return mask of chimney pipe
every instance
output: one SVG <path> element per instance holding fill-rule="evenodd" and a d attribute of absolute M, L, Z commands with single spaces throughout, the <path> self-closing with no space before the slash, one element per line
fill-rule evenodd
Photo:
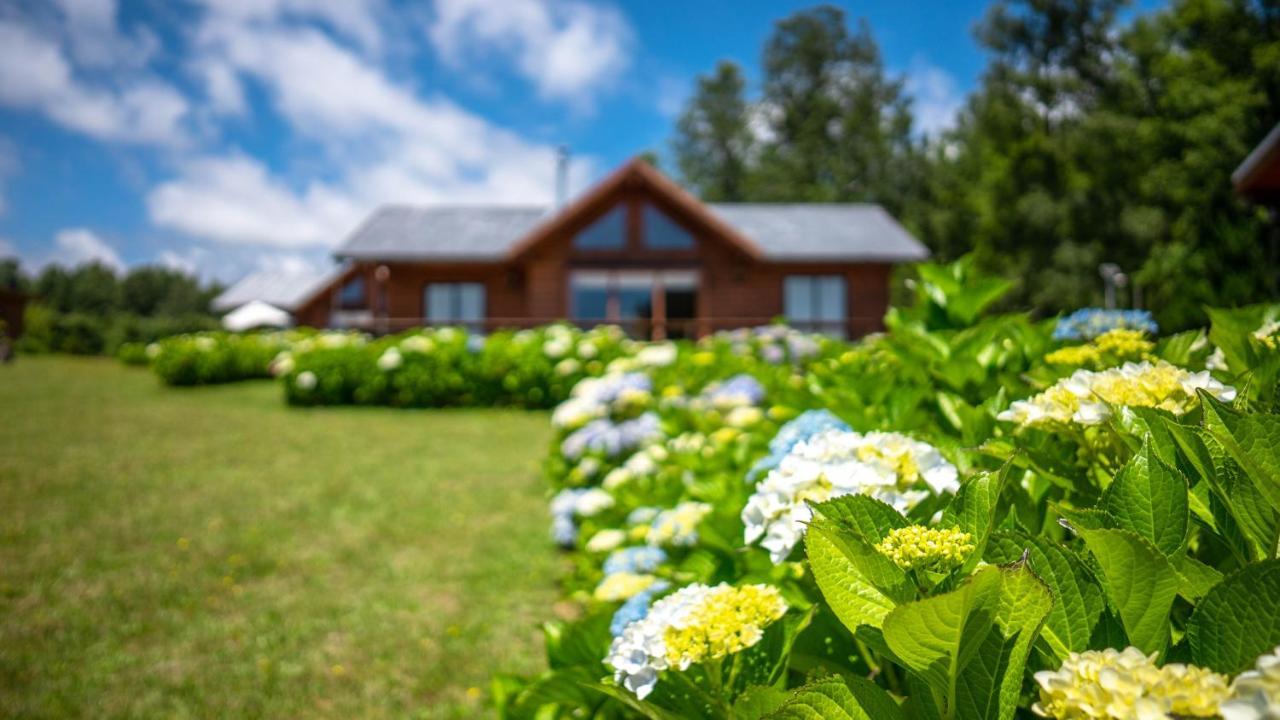
<path fill-rule="evenodd" d="M 564 207 L 567 202 L 568 192 L 569 156 L 570 154 L 568 146 L 563 144 L 557 147 L 556 162 L 556 184 L 555 207 L 557 209 Z"/>

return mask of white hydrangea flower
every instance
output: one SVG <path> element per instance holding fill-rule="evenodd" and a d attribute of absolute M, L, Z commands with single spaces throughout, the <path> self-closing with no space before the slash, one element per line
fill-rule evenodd
<path fill-rule="evenodd" d="M 725 422 L 728 426 L 736 428 L 744 428 L 752 426 L 759 423 L 764 418 L 764 413 L 760 408 L 752 406 L 736 407 L 729 412 L 725 418 Z"/>
<path fill-rule="evenodd" d="M 401 341 L 400 346 L 403 351 L 422 354 L 429 354 L 434 348 L 434 344 L 433 340 L 423 334 L 419 334 L 408 337 Z"/>
<path fill-rule="evenodd" d="M 904 513 L 931 494 L 954 492 L 959 488 L 958 471 L 932 446 L 897 433 L 876 432 L 864 434 L 831 428 L 797 444 L 757 486 L 740 515 L 745 525 L 744 539 L 747 544 L 758 543 L 769 551 L 774 564 L 783 562 L 802 538 L 812 512 L 808 504 L 850 494 L 866 494 L 889 504 Z"/>
<path fill-rule="evenodd" d="M 674 343 L 660 343 L 646 346 L 635 355 L 635 362 L 645 367 L 666 367 L 675 362 L 678 354 L 678 350 Z"/>
<path fill-rule="evenodd" d="M 1258 658 L 1254 668 L 1239 675 L 1230 685 L 1230 698 L 1221 704 L 1220 712 L 1224 720 L 1280 720 L 1280 646 L 1273 651 Z"/>
<path fill-rule="evenodd" d="M 595 553 L 606 553 L 618 548 L 627 540 L 627 536 L 626 532 L 620 529 L 605 529 L 597 532 L 587 543 L 585 548 L 588 552 Z"/>
<path fill-rule="evenodd" d="M 577 359 L 571 358 L 565 358 L 557 363 L 554 369 L 557 374 L 562 377 L 571 375 L 579 371 L 581 367 L 580 363 Z"/>
<path fill-rule="evenodd" d="M 686 547 L 696 544 L 698 538 L 697 527 L 712 510 L 711 504 L 688 501 L 680 503 L 674 508 L 660 511 L 653 519 L 646 536 L 646 542 L 652 546 L 672 545 Z"/>
<path fill-rule="evenodd" d="M 562 429 L 575 429 L 581 427 L 591 420 L 602 417 L 606 414 L 606 408 L 588 398 L 576 397 L 571 397 L 557 406 L 552 415 L 552 424 L 556 427 Z"/>
<path fill-rule="evenodd" d="M 577 498 L 575 506 L 575 513 L 582 517 L 591 517 L 612 507 L 615 503 L 613 496 L 604 490 L 597 488 L 592 488 L 584 491 Z"/>
<path fill-rule="evenodd" d="M 377 365 L 381 371 L 388 372 L 397 369 L 403 364 L 403 358 L 399 350 L 393 347 L 388 349 L 381 355 L 377 361 Z"/>
<path fill-rule="evenodd" d="M 577 346 L 577 356 L 585 360 L 589 360 L 595 358 L 599 352 L 597 345 L 593 342 L 589 340 L 584 340 Z"/>
<path fill-rule="evenodd" d="M 305 371 L 299 373 L 295 379 L 296 386 L 301 389 L 308 391 L 314 389 L 318 383 L 318 379 L 314 372 L 310 371 Z"/>
<path fill-rule="evenodd" d="M 572 347 L 571 341 L 560 337 L 551 337 L 544 343 L 543 350 L 544 354 L 549 358 L 554 359 L 562 358 L 569 353 Z"/>

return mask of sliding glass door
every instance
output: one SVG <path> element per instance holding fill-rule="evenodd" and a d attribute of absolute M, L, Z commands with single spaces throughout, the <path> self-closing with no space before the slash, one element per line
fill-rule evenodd
<path fill-rule="evenodd" d="M 664 337 L 691 337 L 694 333 L 693 322 L 696 318 L 698 276 L 694 270 L 576 270 L 570 274 L 570 316 L 575 323 L 585 326 L 606 323 L 618 324 L 635 338 Z"/>

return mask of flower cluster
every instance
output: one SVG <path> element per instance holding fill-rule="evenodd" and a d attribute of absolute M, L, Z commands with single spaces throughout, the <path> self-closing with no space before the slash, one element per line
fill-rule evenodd
<path fill-rule="evenodd" d="M 718 332 L 709 339 L 709 343 L 720 342 L 727 342 L 735 354 L 753 356 L 769 364 L 777 365 L 787 361 L 800 362 L 812 357 L 821 351 L 823 336 L 806 333 L 784 325 L 766 325 L 753 328 L 744 328 Z"/>
<path fill-rule="evenodd" d="M 696 584 L 684 587 L 654 603 L 643 617 L 626 625 L 612 643 L 606 661 L 615 671 L 615 680 L 642 700 L 652 692 L 662 671 L 669 669 L 685 670 L 693 664 L 729 656 L 751 647 L 760 641 L 766 627 L 783 616 L 788 607 L 776 589 L 766 585 L 746 585 L 738 588 L 727 584 L 713 586 Z"/>
<path fill-rule="evenodd" d="M 806 411 L 781 427 L 769 444 L 769 451 L 767 455 L 756 462 L 747 476 L 749 480 L 757 479 L 778 466 L 797 444 L 823 431 L 830 430 L 850 431 L 849 425 L 824 408 Z"/>
<path fill-rule="evenodd" d="M 591 420 L 624 414 L 633 409 L 643 409 L 651 403 L 651 379 L 643 373 L 632 372 L 628 373 L 611 373 L 598 378 L 586 378 L 575 385 L 569 398 L 555 408 L 551 421 L 555 427 L 571 430 L 581 427 Z"/>
<path fill-rule="evenodd" d="M 615 502 L 611 495 L 597 488 L 578 489 L 568 488 L 555 495 L 550 504 L 550 511 L 553 519 L 552 528 L 552 536 L 560 546 L 570 546 L 577 540 L 578 530 L 575 518 L 593 516 L 613 506 Z"/>
<path fill-rule="evenodd" d="M 865 494 L 888 503 L 905 512 L 933 493 L 954 492 L 958 487 L 958 472 L 934 447 L 901 434 L 877 432 L 865 434 L 833 429 L 820 432 L 797 444 L 757 486 L 741 514 L 745 527 L 745 543 L 758 542 L 769 551 L 775 564 L 785 560 L 803 535 L 805 526 L 813 513 L 808 505 L 844 495 Z"/>
<path fill-rule="evenodd" d="M 764 398 L 765 394 L 763 386 L 754 377 L 744 374 L 740 374 L 721 382 L 714 383 L 703 390 L 699 399 L 703 404 L 718 410 L 732 410 L 737 408 L 757 406 Z"/>
<path fill-rule="evenodd" d="M 622 571 L 607 575 L 603 579 L 593 592 L 593 596 L 596 600 L 606 602 L 615 602 L 629 599 L 640 593 L 650 589 L 658 580 L 655 576 L 648 574 L 642 574 Z"/>
<path fill-rule="evenodd" d="M 1160 330 L 1149 310 L 1112 310 L 1093 308 L 1082 308 L 1059 320 L 1053 332 L 1054 340 L 1090 340 L 1116 328 L 1128 328 L 1154 335 Z"/>
<path fill-rule="evenodd" d="M 638 417 L 616 423 L 604 418 L 591 421 L 567 437 L 561 444 L 561 452 L 566 458 L 577 459 L 587 452 L 593 452 L 613 457 L 659 439 L 663 436 L 658 415 L 651 413 L 644 413 Z"/>
<path fill-rule="evenodd" d="M 1223 720 L 1275 720 L 1280 718 L 1280 646 L 1273 651 L 1258 658 L 1253 669 L 1240 674 L 1231 684 L 1229 698 L 1219 707 Z"/>
<path fill-rule="evenodd" d="M 1122 651 L 1111 649 L 1070 654 L 1058 670 L 1036 672 L 1035 679 L 1040 688 L 1040 699 L 1032 708 L 1038 715 L 1063 720 L 1085 719 L 1108 720 L 1154 719 L 1169 717 L 1205 718 L 1217 716 L 1220 703 L 1228 696 L 1227 677 L 1198 667 L 1176 664 L 1157 667 L 1154 653 L 1146 655 L 1136 648 L 1129 647 Z"/>
<path fill-rule="evenodd" d="M 1115 328 L 1104 333 L 1088 343 L 1059 349 L 1046 355 L 1044 361 L 1051 364 L 1078 367 L 1087 366 L 1097 368 L 1118 364 L 1122 362 L 1149 359 L 1151 351 L 1155 349 L 1155 344 L 1147 339 L 1143 331 L 1127 328 Z"/>
<path fill-rule="evenodd" d="M 1235 389 L 1218 382 L 1206 371 L 1193 373 L 1163 361 L 1127 363 L 1121 367 L 1100 371 L 1079 370 L 1036 396 L 1012 403 L 1008 409 L 998 415 L 998 419 L 1014 422 L 1021 426 L 1076 423 L 1082 425 L 1096 425 L 1109 418 L 1112 406 L 1148 407 L 1165 410 L 1179 415 L 1187 413 L 1198 405 L 1197 390 L 1204 390 L 1221 401 L 1232 401 L 1235 397 Z"/>
<path fill-rule="evenodd" d="M 649 525 L 645 538 L 650 545 L 657 546 L 669 545 L 676 546 L 690 546 L 696 544 L 698 537 L 697 527 L 713 508 L 707 503 L 688 501 L 679 504 L 673 508 L 659 511 Z"/>
<path fill-rule="evenodd" d="M 917 525 L 912 525 L 893 530 L 876 545 L 876 550 L 887 557 L 904 570 L 918 570 L 946 572 L 962 564 L 975 547 L 970 534 L 954 528 L 933 528 Z"/>

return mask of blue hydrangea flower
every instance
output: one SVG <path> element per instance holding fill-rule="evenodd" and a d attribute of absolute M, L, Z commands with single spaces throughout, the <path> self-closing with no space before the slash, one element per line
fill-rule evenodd
<path fill-rule="evenodd" d="M 746 477 L 750 481 L 762 476 L 778 466 L 782 460 L 796 445 L 820 432 L 833 429 L 844 431 L 851 430 L 850 426 L 835 415 L 824 409 L 807 411 L 781 427 L 769 445 L 769 453 L 755 464 Z"/>
<path fill-rule="evenodd" d="M 624 392 L 631 391 L 652 392 L 652 380 L 647 374 L 638 372 L 623 373 L 601 377 L 592 397 L 601 404 L 610 404 L 617 400 Z"/>
<path fill-rule="evenodd" d="M 718 406 L 757 405 L 763 400 L 765 393 L 763 386 L 752 376 L 745 374 L 738 374 L 722 382 L 714 384 L 704 390 L 703 396 L 714 405 Z"/>
<path fill-rule="evenodd" d="M 603 571 L 606 576 L 622 572 L 640 574 L 651 573 L 667 560 L 667 555 L 662 549 L 649 546 L 638 546 L 619 549 L 611 553 L 603 564 Z"/>
<path fill-rule="evenodd" d="M 1091 340 L 1108 331 L 1119 328 L 1140 330 L 1153 335 L 1157 334 L 1159 329 L 1150 312 L 1145 310 L 1111 310 L 1096 308 L 1083 308 L 1059 319 L 1053 333 L 1053 339 L 1061 341 L 1084 341 Z"/>
<path fill-rule="evenodd" d="M 600 452 L 612 458 L 626 450 L 628 451 L 661 438 L 663 434 L 659 418 L 653 412 L 647 412 L 636 418 L 615 424 L 607 419 L 595 419 L 567 437 L 561 444 L 561 452 L 568 459 L 575 460 L 588 451 Z"/>
<path fill-rule="evenodd" d="M 670 588 L 670 584 L 662 580 L 658 580 L 643 591 L 627 600 L 613 615 L 610 625 L 610 632 L 612 636 L 617 637 L 621 635 L 626 626 L 647 616 L 654 597 Z"/>
<path fill-rule="evenodd" d="M 577 524 L 574 519 L 574 514 L 578 499 L 584 493 L 585 489 L 568 488 L 559 492 L 550 502 L 550 511 L 552 518 L 551 534 L 554 542 L 561 547 L 572 547 L 577 540 L 578 532 Z"/>
<path fill-rule="evenodd" d="M 473 334 L 468 336 L 466 343 L 466 349 L 473 354 L 479 354 L 484 348 L 486 340 L 485 336 L 477 334 Z"/>

